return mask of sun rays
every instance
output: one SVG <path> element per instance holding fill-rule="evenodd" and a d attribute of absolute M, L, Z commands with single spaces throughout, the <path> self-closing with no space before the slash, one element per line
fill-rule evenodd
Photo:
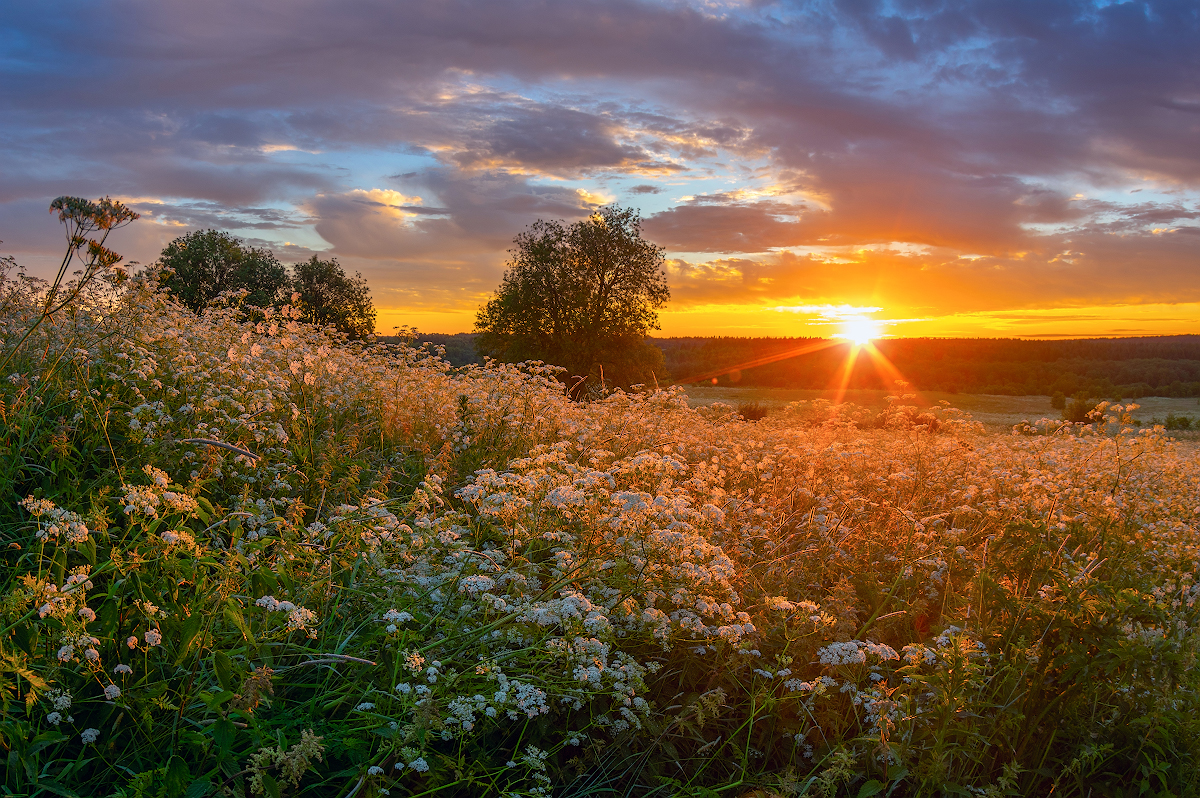
<path fill-rule="evenodd" d="M 842 331 L 832 337 L 850 340 L 855 346 L 863 346 L 882 336 L 882 328 L 880 322 L 865 316 L 853 316 L 845 319 L 842 323 Z"/>
<path fill-rule="evenodd" d="M 879 323 L 866 317 L 856 317 L 844 321 L 843 332 L 833 337 L 789 350 L 732 364 L 677 380 L 678 384 L 718 383 L 720 378 L 728 376 L 731 382 L 739 382 L 745 370 L 824 351 L 834 347 L 844 348 L 844 353 L 827 388 L 833 395 L 833 403 L 841 403 L 852 383 L 861 380 L 861 373 L 856 374 L 861 356 L 865 354 L 869 365 L 881 385 L 887 388 L 900 384 L 912 383 L 872 341 L 881 335 Z"/>

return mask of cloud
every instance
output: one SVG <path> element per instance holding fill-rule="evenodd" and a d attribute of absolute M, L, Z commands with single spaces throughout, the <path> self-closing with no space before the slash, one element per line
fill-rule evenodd
<path fill-rule="evenodd" d="M 917 254 L 889 248 L 857 250 L 835 248 L 827 252 L 802 255 L 786 252 L 752 258 L 726 258 L 700 263 L 672 260 L 668 269 L 674 307 L 684 307 L 713 304 L 757 304 L 765 308 L 779 306 L 783 297 L 796 301 L 788 304 L 878 306 L 896 315 L 949 315 L 965 311 L 1008 311 L 1016 309 L 1083 307 L 1133 303 L 1170 304 L 1200 301 L 1200 283 L 1194 276 L 1194 238 L 1182 233 L 1127 235 L 1114 242 L 1110 234 L 1087 232 L 1057 239 L 1058 247 L 1075 246 L 1074 257 L 1058 260 L 1052 254 L 962 259 L 954 250 L 934 249 Z"/>
<path fill-rule="evenodd" d="M 652 159 L 641 148 L 621 141 L 623 129 L 608 118 L 565 108 L 531 108 L 492 122 L 472 136 L 465 148 L 454 154 L 453 160 L 465 167 L 487 166 L 492 168 L 508 165 L 553 174 L 575 174 L 601 168 L 629 171 L 652 168 Z"/>
<path fill-rule="evenodd" d="M 756 203 L 724 205 L 693 202 L 653 215 L 642 225 L 648 238 L 674 251 L 686 252 L 759 253 L 770 249 L 803 245 L 807 237 L 800 223 L 793 221 L 785 221 L 780 217 L 795 216 L 802 212 L 801 208 L 778 202 L 765 201 Z"/>
<path fill-rule="evenodd" d="M 331 245 L 328 252 L 361 269 L 373 284 L 394 285 L 401 294 L 425 308 L 439 305 L 459 307 L 476 303 L 499 284 L 506 252 L 516 234 L 539 218 L 581 219 L 597 206 L 585 194 L 568 188 L 540 186 L 523 177 L 502 172 L 469 175 L 450 168 L 436 168 L 401 176 L 403 181 L 421 192 L 421 197 L 390 189 L 357 190 L 317 195 L 304 207 L 316 232 Z M 422 196 L 436 197 L 438 206 L 426 208 Z"/>
<path fill-rule="evenodd" d="M 1200 277 L 1184 267 L 1200 230 L 1200 150 L 1195 146 L 1200 20 L 1187 0 L 1124 3 L 834 0 L 827 3 L 705 3 L 602 0 L 538 4 L 509 0 L 267 2 L 133 0 L 117 4 L 20 5 L 6 17 L 5 60 L 0 67 L 0 148 L 6 165 L 0 187 L 0 237 L 16 251 L 48 256 L 60 243 L 39 211 L 57 194 L 137 197 L 144 216 L 128 239 L 147 252 L 165 236 L 203 227 L 232 229 L 298 252 L 331 252 L 360 263 L 379 292 L 423 303 L 476 301 L 495 285 L 513 236 L 536 218 L 576 219 L 610 197 L 644 197 L 646 237 L 703 263 L 675 269 L 677 301 L 770 300 L 818 292 L 822 304 L 871 303 L 875 293 L 921 307 L 993 307 L 1192 295 Z"/>

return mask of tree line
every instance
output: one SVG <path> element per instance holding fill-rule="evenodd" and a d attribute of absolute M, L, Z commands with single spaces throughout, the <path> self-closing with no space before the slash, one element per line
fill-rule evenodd
<path fill-rule="evenodd" d="M 559 378 L 574 399 L 616 388 L 704 380 L 720 385 L 821 389 L 837 383 L 850 388 L 891 388 L 897 372 L 919 390 L 995 394 L 1081 397 L 1200 396 L 1200 335 L 1043 341 L 1012 339 L 900 339 L 877 341 L 873 351 L 890 366 L 882 369 L 867 349 L 845 374 L 850 344 L 823 346 L 821 338 L 649 337 L 659 326 L 657 312 L 669 299 L 663 248 L 641 238 L 639 211 L 609 204 L 574 224 L 539 220 L 517 235 L 501 284 L 478 312 L 473 334 L 405 336 L 405 340 L 440 345 L 451 364 L 479 363 L 487 356 L 505 362 L 540 360 L 563 368 Z M 302 321 L 335 328 L 355 339 L 374 334 L 376 314 L 366 282 L 359 273 L 350 278 L 335 258 L 313 257 L 285 267 L 269 249 L 251 247 L 224 232 L 200 229 L 171 241 L 149 270 L 179 302 L 198 313 L 221 296 L 236 292 L 248 306 L 297 307 Z M 88 203 L 77 198 L 61 198 L 55 202 Z"/>
<path fill-rule="evenodd" d="M 918 390 L 1013 395 L 1053 395 L 1132 399 L 1143 396 L 1200 397 L 1200 336 L 1183 335 L 1139 338 L 1036 341 L 1013 339 L 899 339 L 875 342 L 878 349 Z M 758 367 L 736 369 L 738 364 L 827 342 L 816 338 L 675 337 L 646 339 L 663 354 L 663 367 L 654 376 L 661 386 L 701 374 L 724 370 L 717 378 L 717 385 L 726 386 L 822 389 L 840 381 L 849 345 L 841 344 Z M 484 362 L 473 333 L 416 335 L 415 340 L 443 348 L 445 359 L 457 366 Z M 890 390 L 889 376 L 876 370 L 869 356 L 860 352 L 846 387 Z"/>
<path fill-rule="evenodd" d="M 335 258 L 322 259 L 314 255 L 308 260 L 287 267 L 268 249 L 248 246 L 227 233 L 209 229 L 192 232 L 169 242 L 151 269 L 158 277 L 161 286 L 169 291 L 179 302 L 195 312 L 201 312 L 209 303 L 230 292 L 244 292 L 243 303 L 259 307 L 292 306 L 299 309 L 302 321 L 322 326 L 332 326 L 352 338 L 361 339 L 374 333 L 376 314 L 365 279 L 359 274 L 349 277 Z"/>
<path fill-rule="evenodd" d="M 947 339 L 919 338 L 875 341 L 874 348 L 918 390 L 1015 395 L 1075 395 L 1082 392 L 1095 397 L 1200 396 L 1200 335 L 1183 335 L 1134 338 L 1082 339 L 1047 341 L 1011 339 Z M 692 338 L 655 339 L 654 344 L 663 350 L 666 367 L 674 380 L 686 380 L 689 376 L 724 369 L 716 384 L 786 388 L 823 388 L 842 380 L 849 344 L 837 345 L 766 365 L 737 370 L 737 364 L 818 344 L 820 339 L 798 338 Z M 846 383 L 849 388 L 890 388 L 895 375 L 882 368 L 864 351 L 856 358 Z"/>

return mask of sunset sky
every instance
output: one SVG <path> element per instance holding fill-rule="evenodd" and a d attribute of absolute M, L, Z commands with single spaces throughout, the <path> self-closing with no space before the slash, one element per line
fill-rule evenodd
<path fill-rule="evenodd" d="M 402 323 L 427 332 L 468 332 L 477 308 L 499 284 L 512 237 L 538 218 L 576 220 L 608 201 L 641 208 L 645 237 L 667 248 L 672 301 L 661 315 L 663 335 L 831 335 L 851 318 L 874 318 L 888 336 L 1069 336 L 1200 333 L 1200 5 L 1196 2 L 1061 2 L 1057 0 L 748 2 L 287 0 L 269 1 L 7 3 L 0 42 L 0 250 L 36 272 L 62 253 L 61 228 L 46 207 L 59 194 L 118 197 L 143 215 L 109 241 L 129 259 L 150 263 L 170 239 L 196 228 L 224 229 L 293 263 L 317 252 L 368 278 L 383 333 Z"/>

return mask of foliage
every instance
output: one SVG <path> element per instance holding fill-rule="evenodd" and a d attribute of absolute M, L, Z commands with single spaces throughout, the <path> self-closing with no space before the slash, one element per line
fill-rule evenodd
<path fill-rule="evenodd" d="M 1177 416 L 1173 413 L 1169 412 L 1164 419 L 1152 418 L 1150 424 L 1161 424 L 1167 431 L 1186 431 L 1194 429 L 1200 429 L 1200 424 L 1197 424 L 1196 420 L 1186 415 Z"/>
<path fill-rule="evenodd" d="M 1086 424 L 1093 420 L 1093 409 L 1097 403 L 1095 399 L 1089 396 L 1087 392 L 1078 392 L 1070 401 L 1065 403 L 1062 413 L 1062 418 L 1067 422 Z"/>
<path fill-rule="evenodd" d="M 249 305 L 264 307 L 272 305 L 289 286 L 287 271 L 269 250 L 247 247 L 229 234 L 213 230 L 202 230 L 189 233 L 174 240 L 165 247 L 155 266 L 162 272 L 161 283 L 185 307 L 198 312 L 223 293 L 234 291 L 247 291 L 244 301 Z"/>
<path fill-rule="evenodd" d="M 642 239 L 638 211 L 613 205 L 604 207 L 586 219 L 569 226 L 557 221 L 538 221 L 514 239 L 515 247 L 500 289 L 478 313 L 476 350 L 505 362 L 540 360 L 566 368 L 562 376 L 576 398 L 587 394 L 589 389 L 655 382 L 655 372 L 663 370 L 661 352 L 645 340 L 649 331 L 658 327 L 656 311 L 669 299 L 662 248 Z"/>
<path fill-rule="evenodd" d="M 351 342 L 268 307 L 262 320 L 218 303 L 197 317 L 148 284 L 133 281 L 119 294 L 81 290 L 68 310 L 46 317 L 14 356 L 1 386 L 0 490 L 21 499 L 0 506 L 0 738 L 7 793 L 134 796 L 463 794 L 566 795 L 1189 795 L 1200 780 L 1197 643 L 1200 550 L 1196 444 L 1127 426 L 1127 408 L 1097 405 L 1092 424 L 1054 424 L 993 436 L 953 409 L 919 412 L 899 396 L 883 414 L 810 401 L 749 424 L 729 407 L 691 409 L 678 391 L 610 395 L 590 404 L 569 401 L 550 367 L 456 368 L 409 348 Z M 45 286 L 21 277 L 4 281 L 0 339 L 8 352 L 44 310 Z"/>
<path fill-rule="evenodd" d="M 319 326 L 333 325 L 337 330 L 348 334 L 351 338 L 360 339 L 374 333 L 376 315 L 365 280 L 357 272 L 353 278 L 347 276 L 336 259 L 321 260 L 314 254 L 309 260 L 293 266 L 290 287 L 295 296 L 294 301 L 301 311 L 300 320 Z"/>
<path fill-rule="evenodd" d="M 748 421 L 756 421 L 760 420 L 768 415 L 768 408 L 760 402 L 746 402 L 738 405 L 736 409 L 737 414 Z"/>
<path fill-rule="evenodd" d="M 1092 396 L 1135 399 L 1145 396 L 1200 396 L 1200 335 L 1182 335 L 1137 338 L 1040 341 L 1005 339 L 887 339 L 874 342 L 873 349 L 862 353 L 848 375 L 842 373 L 847 345 L 812 350 L 821 339 L 787 338 L 654 338 L 653 343 L 663 350 L 668 372 L 676 382 L 728 368 L 729 373 L 720 377 L 720 384 L 767 387 L 820 388 L 844 382 L 847 388 L 890 389 L 890 368 L 879 368 L 871 351 L 876 351 L 919 390 L 1011 395 L 1071 395 L 1083 391 Z M 775 360 L 768 365 L 744 366 L 757 359 L 799 351 L 805 354 Z"/>

